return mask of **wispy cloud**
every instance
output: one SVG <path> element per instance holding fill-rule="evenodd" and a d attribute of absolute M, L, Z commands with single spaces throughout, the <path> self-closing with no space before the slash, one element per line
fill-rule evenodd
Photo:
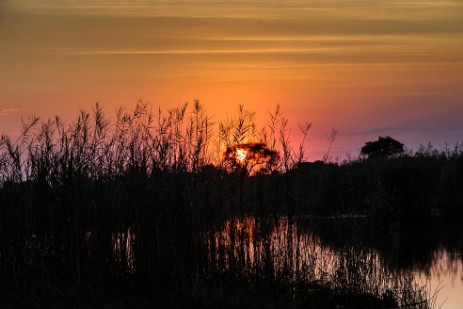
<path fill-rule="evenodd" d="M 413 131 L 422 131 L 430 129 L 426 126 L 421 126 L 411 125 L 409 126 L 402 126 L 392 127 L 394 126 L 386 127 L 380 127 L 354 132 L 350 135 L 357 136 L 371 135 L 373 134 L 380 135 L 384 135 L 401 133 L 405 133 Z"/>
<path fill-rule="evenodd" d="M 463 129 L 463 124 L 448 123 L 436 122 L 434 123 L 425 123 L 427 124 L 412 123 L 408 125 L 404 125 L 385 127 L 379 127 L 361 131 L 353 132 L 349 135 L 354 136 L 377 135 L 385 136 L 391 134 L 415 134 L 419 133 L 423 134 L 427 134 L 439 132 L 461 132 Z"/>
<path fill-rule="evenodd" d="M 334 50 L 333 48 L 269 48 L 267 49 L 258 48 L 254 49 L 214 49 L 192 50 L 185 49 L 173 50 L 111 50 L 89 51 L 81 51 L 58 53 L 56 54 L 73 55 L 85 55 L 89 56 L 110 55 L 160 55 L 167 54 L 165 55 L 200 54 L 250 54 L 273 53 L 296 53 L 323 52 Z"/>
<path fill-rule="evenodd" d="M 5 116 L 11 113 L 18 112 L 19 110 L 20 109 L 10 108 L 1 108 L 0 106 L 0 116 Z"/>

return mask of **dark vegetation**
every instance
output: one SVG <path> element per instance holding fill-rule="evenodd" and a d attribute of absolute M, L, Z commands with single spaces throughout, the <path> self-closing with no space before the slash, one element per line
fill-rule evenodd
<path fill-rule="evenodd" d="M 404 145 L 398 141 L 388 136 L 384 137 L 379 137 L 377 141 L 367 142 L 361 149 L 361 154 L 370 158 L 378 158 L 382 157 L 383 158 L 388 157 L 397 156 L 404 153 Z"/>
<path fill-rule="evenodd" d="M 295 308 L 307 306 L 314 308 L 390 308 L 409 303 L 423 309 L 428 306 L 419 291 L 414 291 L 409 283 L 390 288 L 374 289 L 374 280 L 360 285 L 348 285 L 363 273 L 351 265 L 365 262 L 366 255 L 356 260 L 339 261 L 339 274 L 346 270 L 345 276 L 321 276 L 310 272 L 310 263 L 294 269 L 293 256 L 279 254 L 268 240 L 279 218 L 326 217 L 349 213 L 366 215 L 391 235 L 399 227 L 418 220 L 433 220 L 436 216 L 446 223 L 463 215 L 463 148 L 439 151 L 430 147 L 411 154 L 405 154 L 393 147 L 392 155 L 368 155 L 369 160 L 360 159 L 341 164 L 319 161 L 314 163 L 304 162 L 304 145 L 311 123 L 299 125 L 304 138 L 296 151 L 290 144 L 287 123 L 278 107 L 271 115 L 265 128 L 258 130 L 254 123 L 254 115 L 240 106 L 236 118 L 219 123 L 218 132 L 198 101 L 188 115 L 186 105 L 166 112 L 150 113 L 148 104 L 140 103 L 130 114 L 120 109 L 113 124 L 109 123 L 98 104 L 92 114 L 82 111 L 75 123 L 67 125 L 57 118 L 42 122 L 34 118 L 23 124 L 23 135 L 15 142 L 3 135 L 0 142 L 0 303 L 5 307 L 21 306 L 38 308 L 84 306 L 137 307 L 238 307 Z M 259 258 L 249 261 L 243 249 L 248 236 L 232 221 L 250 214 L 259 222 L 252 243 Z M 246 150 L 246 160 L 235 160 L 236 149 Z M 286 245 L 292 243 L 293 233 L 288 231 Z"/>

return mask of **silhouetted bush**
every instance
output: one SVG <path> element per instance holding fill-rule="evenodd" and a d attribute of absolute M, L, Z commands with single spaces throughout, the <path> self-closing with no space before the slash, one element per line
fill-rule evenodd
<path fill-rule="evenodd" d="M 377 141 L 367 142 L 365 144 L 361 149 L 361 154 L 366 156 L 369 158 L 388 157 L 395 156 L 404 152 L 404 145 L 398 141 L 388 136 L 384 137 L 379 137 Z"/>

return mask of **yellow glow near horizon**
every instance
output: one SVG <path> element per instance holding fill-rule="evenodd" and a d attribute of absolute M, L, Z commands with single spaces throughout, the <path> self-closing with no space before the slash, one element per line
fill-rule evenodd
<path fill-rule="evenodd" d="M 233 113 L 239 104 L 244 104 L 248 110 L 256 111 L 259 125 L 265 125 L 267 115 L 279 102 L 295 133 L 299 122 L 313 121 L 309 143 L 311 159 L 320 159 L 328 144 L 325 137 L 332 129 L 339 129 L 340 133 L 332 151 L 343 156 L 346 152 L 357 152 L 364 142 L 379 135 L 392 135 L 412 147 L 419 143 L 453 141 L 463 136 L 463 128 L 460 124 L 463 113 L 463 2 L 459 0 L 437 1 L 403 0 L 381 1 L 262 0 L 226 1 L 187 0 L 183 1 L 113 0 L 77 1 L 29 0 L 0 1 L 0 73 L 0 116 L 0 133 L 19 130 L 20 118 L 35 114 L 44 118 L 57 114 L 70 122 L 81 108 L 88 110 L 99 101 L 109 115 L 121 105 L 131 109 L 140 98 L 165 110 L 199 98 L 216 123 Z"/>
<path fill-rule="evenodd" d="M 239 148 L 236 151 L 236 159 L 240 164 L 244 164 L 247 155 L 247 151 L 243 149 Z"/>

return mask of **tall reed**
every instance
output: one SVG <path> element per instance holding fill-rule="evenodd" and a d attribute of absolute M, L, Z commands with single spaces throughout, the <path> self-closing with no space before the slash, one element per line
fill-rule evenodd
<path fill-rule="evenodd" d="M 216 230 L 228 220 L 248 214 L 264 217 L 315 215 L 329 216 L 346 213 L 366 214 L 378 218 L 391 218 L 386 222 L 405 222 L 418 216 L 429 217 L 438 213 L 449 218 L 461 213 L 463 157 L 461 147 L 443 153 L 427 150 L 389 160 L 358 160 L 341 165 L 321 162 L 312 163 L 304 162 L 304 145 L 311 123 L 299 126 L 304 138 L 296 152 L 290 143 L 288 123 L 278 106 L 264 128 L 258 129 L 255 123 L 255 114 L 240 106 L 236 116 L 215 125 L 199 101 L 195 101 L 189 113 L 187 104 L 165 111 L 152 109 L 149 104 L 140 101 L 132 111 L 120 108 L 112 122 L 98 103 L 91 112 L 81 111 L 74 122 L 66 124 L 58 117 L 40 122 L 36 117 L 24 122 L 22 135 L 15 142 L 3 134 L 0 141 L 0 296 L 15 295 L 24 306 L 34 303 L 37 298 L 77 302 L 93 297 L 148 295 L 179 308 L 193 297 L 206 297 L 211 288 L 217 290 L 216 284 L 239 290 L 269 281 L 275 291 L 293 289 L 285 280 L 288 269 L 280 272 L 269 257 L 272 248 L 264 246 L 259 267 L 253 268 L 245 263 L 250 257 L 234 254 L 230 248 L 217 244 L 211 231 Z M 258 145 L 269 154 L 278 153 L 270 168 L 230 168 L 223 156 L 229 146 Z M 298 301 L 304 298 L 304 294 L 294 295 L 288 292 L 286 300 Z M 211 263 L 211 245 L 221 258 L 217 262 Z M 282 259 L 283 264 L 292 262 L 290 249 Z M 270 231 L 262 228 L 263 240 Z M 231 271 L 221 272 L 227 264 Z M 231 260 L 224 264 L 224 256 Z"/>

